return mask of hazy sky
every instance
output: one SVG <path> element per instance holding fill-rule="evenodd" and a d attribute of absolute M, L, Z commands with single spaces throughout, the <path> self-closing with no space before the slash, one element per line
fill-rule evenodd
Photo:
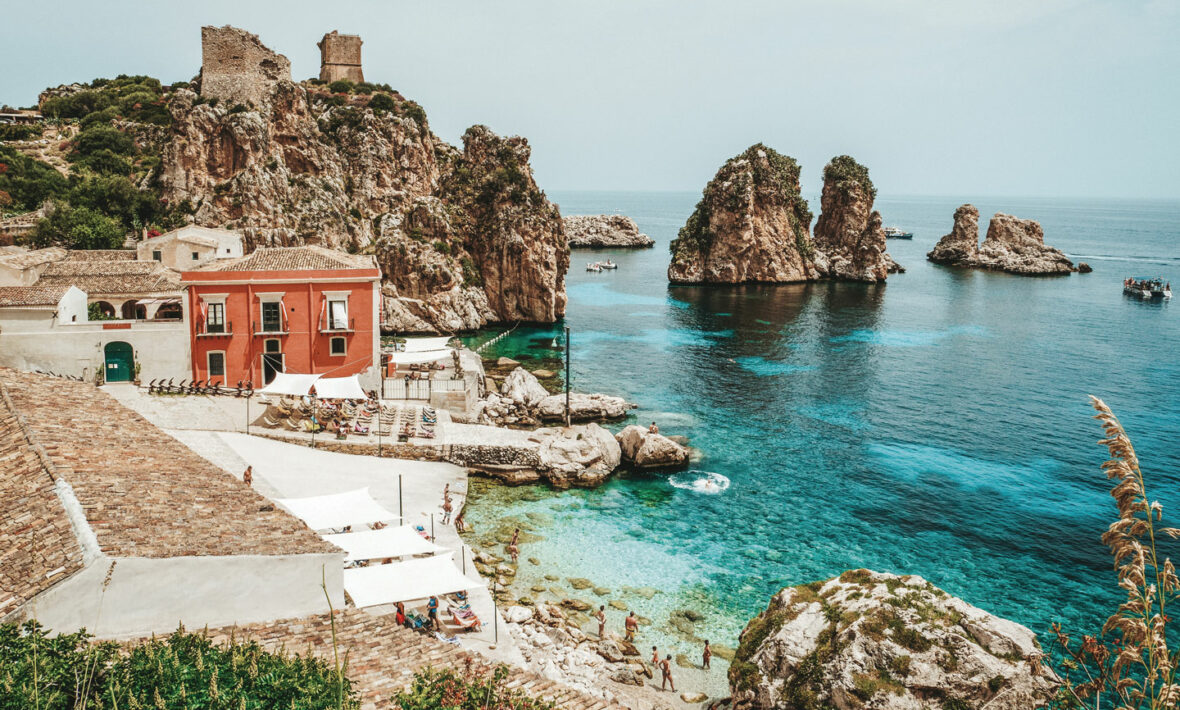
<path fill-rule="evenodd" d="M 699 190 L 725 160 L 759 140 L 801 161 L 806 191 L 817 191 L 821 168 L 831 156 L 847 152 L 868 166 L 882 194 L 1039 195 L 1180 198 L 1180 3 L 1176 0 L 833 0 L 760 2 L 495 0 L 342 0 L 323 2 L 61 0 L 54 2 L 5 2 L 0 17 L 0 103 L 29 106 L 43 87 L 123 73 L 147 73 L 167 82 L 192 78 L 200 67 L 200 26 L 230 24 L 247 29 L 290 59 L 295 79 L 318 75 L 317 40 L 330 29 L 362 35 L 365 78 L 388 83 L 425 107 L 434 132 L 453 142 L 474 122 L 530 139 L 537 178 L 544 189 Z"/>

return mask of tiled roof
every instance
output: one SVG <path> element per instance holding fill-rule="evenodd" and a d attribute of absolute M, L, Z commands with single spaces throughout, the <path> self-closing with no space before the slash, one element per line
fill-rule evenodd
<path fill-rule="evenodd" d="M 250 254 L 242 257 L 214 262 L 194 270 L 197 271 L 286 271 L 352 269 L 377 269 L 375 257 L 363 255 L 353 255 L 314 245 L 290 247 L 260 247 Z"/>
<path fill-rule="evenodd" d="M 20 607 L 31 598 L 74 573 L 82 567 L 82 552 L 60 500 L 54 490 L 55 483 L 45 463 L 39 456 L 17 416 L 6 391 L 0 382 L 0 618 Z"/>
<path fill-rule="evenodd" d="M 333 660 L 333 632 L 336 639 L 336 649 L 342 657 L 347 653 L 347 674 L 359 696 L 362 710 L 381 710 L 394 708 L 391 697 L 394 692 L 408 687 L 415 672 L 425 667 L 463 671 L 470 662 L 472 670 L 490 672 L 492 664 L 483 656 L 397 625 L 393 614 L 371 614 L 355 609 L 337 611 L 334 631 L 328 614 L 266 623 L 212 629 L 207 632 L 214 643 L 256 641 L 267 650 L 303 653 L 307 651 L 331 664 Z M 564 710 L 589 710 L 622 709 L 619 705 L 595 698 L 510 665 L 507 685 L 534 697 L 551 701 Z"/>
<path fill-rule="evenodd" d="M 93 385 L 0 368 L 0 382 L 6 387 L 15 410 L 25 419 L 32 440 L 44 448 L 58 475 L 70 483 L 102 550 L 111 556 L 158 558 L 213 555 L 270 555 L 337 552 L 296 518 L 278 509 L 247 486 L 197 454 Z M 0 511 L 10 503 L 0 499 Z"/>
<path fill-rule="evenodd" d="M 66 253 L 65 261 L 78 262 L 83 261 L 87 262 L 136 261 L 136 250 L 118 249 L 116 250 L 71 250 Z"/>
<path fill-rule="evenodd" d="M 30 287 L 10 286 L 0 286 L 0 307 L 52 305 L 57 305 L 70 287 L 69 285 L 60 285 L 48 286 L 39 285 Z"/>
<path fill-rule="evenodd" d="M 16 269 L 25 269 L 47 263 L 59 261 L 66 256 L 67 250 L 59 247 L 50 247 L 29 251 L 23 251 L 0 255 L 0 263 Z"/>
<path fill-rule="evenodd" d="M 74 285 L 86 292 L 92 297 L 108 294 L 125 294 L 179 292 L 181 288 L 178 275 L 158 262 L 146 261 L 68 259 L 48 265 L 42 273 L 37 285 Z"/>

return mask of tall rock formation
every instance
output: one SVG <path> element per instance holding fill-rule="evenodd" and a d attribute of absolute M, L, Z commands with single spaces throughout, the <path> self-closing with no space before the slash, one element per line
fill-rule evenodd
<path fill-rule="evenodd" d="M 898 710 L 921 708 L 985 708 L 989 710 L 1024 710 L 1040 707 L 1050 699 L 1061 681 L 1041 662 L 1042 652 L 1034 634 L 1024 626 L 999 618 L 943 592 L 921 578 L 855 570 L 826 581 L 780 590 L 765 611 L 751 621 L 742 634 L 729 674 L 734 710 L 769 710 L 773 708 L 816 708 Z"/>
<path fill-rule="evenodd" d="M 490 322 L 551 322 L 565 313 L 564 279 L 569 260 L 561 216 L 535 183 L 529 163 L 529 146 L 523 138 L 500 138 L 481 125 L 467 130 L 462 151 L 445 143 L 431 132 L 422 108 L 398 94 L 378 91 L 368 95 L 331 94 L 324 88 L 278 80 L 251 106 L 208 101 L 187 90 L 174 91 L 169 105 L 173 123 L 161 142 L 161 181 L 165 199 L 190 211 L 198 225 L 239 229 L 246 237 L 247 247 L 308 244 L 377 255 L 384 277 L 383 329 L 402 331 L 452 331 L 478 328 Z"/>
<path fill-rule="evenodd" d="M 998 270 L 1021 275 L 1046 275 L 1067 274 L 1077 270 L 1073 263 L 1059 250 L 1044 244 L 1043 230 L 1037 221 L 1023 219 L 997 212 L 989 223 L 987 234 L 982 246 L 978 242 L 978 210 L 970 204 L 964 204 L 955 211 L 952 232 L 941 239 L 927 256 L 930 261 L 955 266 Z"/>
<path fill-rule="evenodd" d="M 708 184 L 695 210 L 671 245 L 672 261 L 667 274 L 673 283 L 697 283 L 796 282 L 828 278 L 864 281 L 882 281 L 889 273 L 901 270 L 886 252 L 880 214 L 872 209 L 875 192 L 866 169 L 847 156 L 835 157 L 824 170 L 825 182 L 821 203 L 823 211 L 812 239 L 809 230 L 812 214 L 800 193 L 799 168 L 795 160 L 759 143 L 727 162 Z"/>
<path fill-rule="evenodd" d="M 973 266 L 979 250 L 979 230 L 978 226 L 979 210 L 971 204 L 963 204 L 954 213 L 954 222 L 951 232 L 941 238 L 932 251 L 927 254 L 927 259 L 933 262 L 957 266 Z"/>
<path fill-rule="evenodd" d="M 812 216 L 806 201 L 800 194 L 799 167 L 795 161 L 762 144 L 756 144 L 725 163 L 706 187 L 693 213 L 670 246 L 672 257 L 667 276 L 673 283 L 725 283 L 806 281 L 818 278 L 820 273 L 812 259 L 813 248 L 808 229 Z"/>
<path fill-rule="evenodd" d="M 826 257 L 826 271 L 829 278 L 863 281 L 884 281 L 888 274 L 902 270 L 886 252 L 886 241 L 880 213 L 872 208 L 877 192 L 869 176 L 869 171 L 848 155 L 834 157 L 823 170 L 824 185 L 821 197 L 821 214 L 815 225 L 813 241 L 819 264 Z"/>

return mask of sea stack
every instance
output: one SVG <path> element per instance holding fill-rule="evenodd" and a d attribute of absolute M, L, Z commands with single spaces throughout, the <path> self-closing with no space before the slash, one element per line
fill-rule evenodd
<path fill-rule="evenodd" d="M 1061 681 L 1042 662 L 1042 651 L 1032 630 L 991 614 L 949 595 L 918 576 L 901 576 L 862 570 L 849 571 L 831 580 L 782 589 L 772 600 L 768 608 L 750 622 L 742 634 L 729 674 L 733 710 L 765 710 L 788 707 L 832 707 L 841 710 L 870 707 L 880 710 L 899 710 L 923 707 L 987 708 L 991 710 L 1019 710 L 1041 706 L 1052 698 Z"/>
<path fill-rule="evenodd" d="M 813 247 L 808 230 L 812 216 L 806 201 L 800 194 L 799 167 L 795 160 L 759 143 L 726 162 L 704 189 L 702 198 L 670 247 L 672 258 L 668 271 L 668 279 L 674 283 L 703 283 L 734 284 L 752 282 L 792 282 L 813 280 L 821 276 L 812 259 Z"/>
<path fill-rule="evenodd" d="M 646 234 L 640 232 L 638 226 L 632 218 L 621 215 L 572 215 L 563 217 L 563 221 L 568 244 L 572 248 L 650 248 L 656 242 Z"/>
<path fill-rule="evenodd" d="M 978 241 L 978 210 L 969 203 L 956 208 L 952 232 L 943 237 L 927 255 L 929 261 L 953 266 L 988 269 L 1023 275 L 1044 275 L 1067 274 L 1077 270 L 1072 262 L 1059 250 L 1044 244 L 1043 228 L 1036 221 L 1023 219 L 997 212 L 990 221 L 985 240 L 981 246 Z"/>
<path fill-rule="evenodd" d="M 821 197 L 821 214 L 816 223 L 814 233 L 815 259 L 818 265 L 830 278 L 861 281 L 883 281 L 891 273 L 904 270 L 886 253 L 886 241 L 880 213 L 872 208 L 877 191 L 870 178 L 868 169 L 848 155 L 834 157 L 823 170 L 824 185 Z"/>

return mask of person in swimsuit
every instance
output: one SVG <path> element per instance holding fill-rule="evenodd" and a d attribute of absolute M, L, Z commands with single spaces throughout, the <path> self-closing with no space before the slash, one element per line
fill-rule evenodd
<path fill-rule="evenodd" d="M 444 515 L 442 521 L 444 525 L 450 523 L 453 507 L 450 497 L 449 496 L 444 499 L 443 507 Z"/>
<path fill-rule="evenodd" d="M 514 531 L 511 541 L 507 548 L 509 554 L 514 565 L 518 562 L 519 550 L 518 542 L 520 529 L 516 528 Z"/>
<path fill-rule="evenodd" d="M 625 621 L 625 640 L 630 641 L 634 641 L 635 634 L 638 629 L 638 620 L 633 611 L 631 611 Z"/>
<path fill-rule="evenodd" d="M 662 677 L 661 690 L 664 690 L 666 685 L 670 686 L 672 692 L 676 692 L 671 670 L 671 661 L 672 657 L 669 653 L 660 664 L 660 668 L 662 673 Z"/>
<path fill-rule="evenodd" d="M 649 433 L 655 434 L 659 434 L 659 428 L 654 420 L 649 427 Z"/>
<path fill-rule="evenodd" d="M 594 615 L 598 622 L 598 635 L 600 639 L 605 637 L 606 618 L 604 605 L 600 605 L 599 611 Z"/>
<path fill-rule="evenodd" d="M 712 653 L 709 640 L 705 640 L 704 644 L 703 655 L 703 669 L 709 670 Z"/>
<path fill-rule="evenodd" d="M 658 667 L 660 662 L 658 651 L 656 646 L 652 646 L 652 657 L 651 662 L 654 667 Z"/>
<path fill-rule="evenodd" d="M 251 486 L 253 481 L 252 466 L 248 466 L 243 475 L 243 481 L 247 486 Z"/>

